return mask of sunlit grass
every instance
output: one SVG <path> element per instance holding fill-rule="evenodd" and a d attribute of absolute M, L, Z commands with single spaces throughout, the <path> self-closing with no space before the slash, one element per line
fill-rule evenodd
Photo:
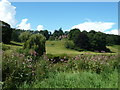
<path fill-rule="evenodd" d="M 64 39 L 63 41 L 46 41 L 46 53 L 48 54 L 52 54 L 56 55 L 65 54 L 73 56 L 80 54 L 85 54 L 83 53 L 92 54 L 115 54 L 119 51 L 117 50 L 120 49 L 120 46 L 119 45 L 107 46 L 107 48 L 108 48 L 113 52 L 115 53 L 99 53 L 88 51 L 84 51 L 80 52 L 75 50 L 65 48 L 64 43 L 65 43 Z M 22 47 L 24 43 L 20 43 L 12 41 L 10 42 L 14 44 L 4 44 L 5 46 L 9 46 L 11 50 L 13 50 L 17 49 L 22 48 Z M 0 43 L 0 47 L 2 47 L 2 43 Z M 14 45 L 15 44 L 17 45 Z"/>
<path fill-rule="evenodd" d="M 46 44 L 46 53 L 49 54 L 62 54 L 75 55 L 87 53 L 90 54 L 115 54 L 117 52 L 117 48 L 111 47 L 113 46 L 108 46 L 108 49 L 109 47 L 111 51 L 116 52 L 114 53 L 99 53 L 88 51 L 84 51 L 80 52 L 75 50 L 65 48 L 64 43 L 66 42 L 64 41 L 47 41 Z M 114 50 L 113 51 L 113 49 L 114 49 Z"/>

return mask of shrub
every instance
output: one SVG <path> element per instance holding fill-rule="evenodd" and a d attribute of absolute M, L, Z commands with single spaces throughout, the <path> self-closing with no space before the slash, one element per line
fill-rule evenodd
<path fill-rule="evenodd" d="M 73 41 L 68 41 L 68 39 L 65 43 L 65 47 L 70 49 L 74 49 L 74 45 Z"/>
<path fill-rule="evenodd" d="M 45 37 L 43 35 L 39 34 L 35 34 L 31 36 L 24 44 L 24 49 L 31 49 L 35 50 L 36 54 L 41 56 L 41 54 L 42 56 L 45 51 Z"/>
<path fill-rule="evenodd" d="M 36 64 L 34 63 L 36 63 L 34 59 L 33 60 L 32 56 L 25 56 L 25 54 L 20 54 L 16 52 L 15 51 L 10 54 L 12 55 L 9 55 L 8 53 L 4 53 L 7 52 L 6 50 L 3 54 L 2 61 L 3 59 L 2 66 L 2 72 L 3 72 L 2 74 L 3 88 L 17 88 L 17 86 L 21 84 L 21 83 L 25 81 L 29 83 L 30 82 L 34 80 L 35 72 L 36 67 L 35 66 Z"/>
<path fill-rule="evenodd" d="M 19 35 L 20 40 L 23 42 L 27 41 L 31 35 L 31 33 L 27 31 L 22 33 Z"/>

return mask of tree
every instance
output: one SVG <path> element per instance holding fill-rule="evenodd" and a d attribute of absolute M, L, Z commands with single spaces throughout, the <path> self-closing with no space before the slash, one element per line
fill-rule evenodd
<path fill-rule="evenodd" d="M 74 41 L 75 46 L 82 49 L 89 50 L 90 46 L 89 39 L 86 33 L 80 32 L 80 33 L 76 35 L 73 41 Z"/>
<path fill-rule="evenodd" d="M 5 22 L 0 20 L 1 25 L 0 26 L 1 30 L 2 28 L 2 42 L 7 44 L 10 43 L 12 32 L 12 30 L 9 24 Z"/>
<path fill-rule="evenodd" d="M 109 51 L 106 47 L 106 34 L 105 34 L 101 32 L 97 32 L 93 33 L 95 32 L 90 32 L 88 36 L 89 36 L 90 44 L 92 52 L 93 51 L 97 50 L 100 51 Z"/>
<path fill-rule="evenodd" d="M 45 44 L 46 38 L 41 34 L 34 34 L 31 36 L 30 37 L 24 44 L 24 49 L 31 49 L 35 50 L 35 51 L 39 56 L 43 55 L 43 54 L 45 51 Z"/>
<path fill-rule="evenodd" d="M 110 46 L 110 45 L 114 45 L 115 43 L 115 37 L 114 39 L 113 35 L 107 35 L 106 40 L 106 44 Z"/>
<path fill-rule="evenodd" d="M 60 28 L 59 31 L 59 36 L 64 35 L 63 30 L 62 32 L 62 28 Z"/>
<path fill-rule="evenodd" d="M 69 33 L 69 31 L 65 31 L 65 33 L 63 34 L 68 35 Z"/>
<path fill-rule="evenodd" d="M 80 30 L 78 29 L 74 29 L 70 30 L 70 31 L 68 36 L 69 40 L 74 40 L 75 36 L 79 34 L 80 32 Z"/>
<path fill-rule="evenodd" d="M 19 36 L 20 40 L 23 42 L 27 41 L 31 35 L 32 34 L 28 31 L 24 31 L 26 32 L 22 32 Z"/>
<path fill-rule="evenodd" d="M 51 33 L 49 34 L 48 30 L 42 30 L 38 32 L 46 37 L 46 40 L 48 40 L 50 36 Z"/>
<path fill-rule="evenodd" d="M 58 29 L 60 30 L 55 30 L 53 34 L 53 37 L 58 39 L 60 36 L 64 35 L 63 30 L 62 32 L 62 28 Z"/>
<path fill-rule="evenodd" d="M 46 30 L 44 30 L 43 34 L 46 38 L 47 41 L 49 38 L 49 32 Z"/>

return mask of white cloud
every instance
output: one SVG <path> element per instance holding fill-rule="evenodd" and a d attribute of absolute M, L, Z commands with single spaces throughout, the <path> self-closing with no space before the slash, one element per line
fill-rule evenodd
<path fill-rule="evenodd" d="M 15 18 L 16 12 L 16 7 L 13 6 L 13 4 L 12 6 L 10 2 L 6 0 L 2 0 L 1 2 L 0 0 L 0 20 L 4 21 L 11 25 L 11 27 L 14 27 L 15 26 L 17 22 Z"/>
<path fill-rule="evenodd" d="M 43 25 L 38 25 L 37 28 L 38 31 L 44 30 L 42 29 L 44 28 Z"/>
<path fill-rule="evenodd" d="M 30 23 L 27 23 L 28 19 L 22 19 L 21 23 L 17 25 L 17 28 L 20 29 L 28 30 L 32 28 L 31 27 Z"/>
<path fill-rule="evenodd" d="M 104 32 L 107 34 L 111 34 L 118 35 L 118 30 L 116 29 L 114 29 L 112 30 Z"/>
<path fill-rule="evenodd" d="M 88 31 L 92 30 L 104 32 L 105 31 L 112 28 L 112 26 L 116 23 L 108 22 L 86 22 L 79 24 L 72 27 L 72 29 L 77 28 L 81 30 L 81 31 L 85 30 Z"/>

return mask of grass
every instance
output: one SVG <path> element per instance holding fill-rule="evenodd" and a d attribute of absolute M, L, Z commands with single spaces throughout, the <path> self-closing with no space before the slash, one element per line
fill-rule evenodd
<path fill-rule="evenodd" d="M 49 76 L 50 77 L 42 81 L 36 81 L 32 84 L 30 85 L 26 83 L 25 83 L 20 87 L 23 88 L 117 88 L 118 86 L 118 75 L 117 71 L 113 71 L 113 73 L 112 74 L 108 74 L 105 78 L 104 74 L 99 74 L 93 73 L 89 71 L 88 72 L 86 71 L 82 72 L 68 72 L 70 73 L 66 72 L 58 72 L 57 74 L 53 74 Z"/>
<path fill-rule="evenodd" d="M 118 52 L 119 49 L 120 51 L 120 45 L 114 45 L 112 46 L 107 46 L 107 48 L 108 48 L 113 52 Z"/>
<path fill-rule="evenodd" d="M 22 48 L 23 44 L 24 43 L 20 43 L 12 41 L 11 40 L 10 44 L 2 44 L 2 48 L 6 47 L 4 48 L 8 47 L 10 51 L 11 50 L 14 50 Z"/>
<path fill-rule="evenodd" d="M 73 56 L 75 55 L 87 53 L 90 54 L 114 54 L 118 52 L 118 48 L 120 48 L 120 46 L 119 45 L 107 46 L 107 48 L 109 48 L 112 52 L 116 52 L 114 53 L 99 53 L 88 51 L 84 51 L 80 52 L 78 51 L 65 48 L 64 43 L 65 43 L 64 39 L 63 41 L 46 41 L 46 53 L 48 54 L 52 54 L 56 55 L 65 54 Z M 21 48 L 22 48 L 22 47 L 24 43 L 20 43 L 12 41 L 11 40 L 11 44 L 4 44 L 5 46 L 10 47 L 10 50 L 15 50 Z M 1 48 L 1 43 L 0 46 Z"/>
<path fill-rule="evenodd" d="M 111 54 L 112 53 L 100 53 L 99 53 L 88 51 L 84 51 L 80 52 L 78 51 L 65 48 L 64 43 L 66 42 L 64 41 L 47 41 L 46 44 L 46 53 L 49 54 L 59 54 L 57 55 L 62 54 L 75 55 L 86 53 L 93 54 Z M 113 52 L 112 54 L 114 54 L 117 52 L 117 49 L 118 45 L 116 46 L 108 46 L 108 49 L 109 47 L 111 51 L 116 52 L 114 53 Z"/>

